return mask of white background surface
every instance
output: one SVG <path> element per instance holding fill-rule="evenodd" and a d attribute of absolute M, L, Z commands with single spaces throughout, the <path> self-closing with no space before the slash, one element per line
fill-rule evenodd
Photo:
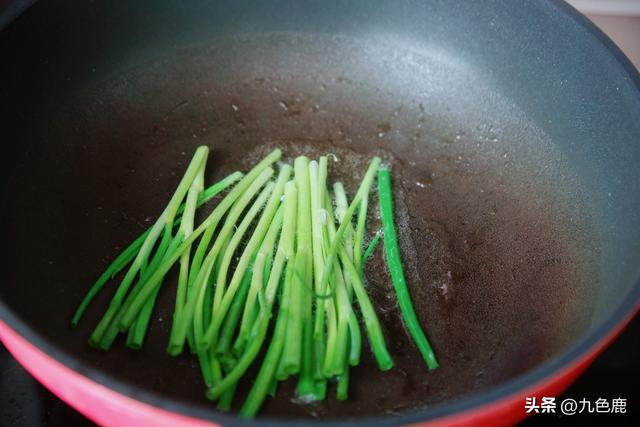
<path fill-rule="evenodd" d="M 634 64 L 640 70 L 640 0 L 568 0 L 569 3 L 585 14 L 604 32 L 614 41 Z"/>

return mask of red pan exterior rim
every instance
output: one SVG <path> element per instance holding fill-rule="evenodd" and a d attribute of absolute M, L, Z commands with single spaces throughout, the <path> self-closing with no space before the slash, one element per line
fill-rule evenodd
<path fill-rule="evenodd" d="M 211 427 L 217 424 L 172 412 L 147 404 L 112 390 L 107 387 L 92 380 L 69 368 L 48 355 L 22 337 L 5 323 L 0 320 L 0 339 L 9 351 L 30 374 L 57 396 L 78 411 L 99 425 L 130 426 L 174 426 Z"/>

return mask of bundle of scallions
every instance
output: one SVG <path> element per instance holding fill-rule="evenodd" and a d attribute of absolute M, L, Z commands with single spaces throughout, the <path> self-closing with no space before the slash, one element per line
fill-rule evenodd
<path fill-rule="evenodd" d="M 142 345 L 159 290 L 168 272 L 175 266 L 179 270 L 172 326 L 167 349 L 170 355 L 180 355 L 186 346 L 198 358 L 209 399 L 217 400 L 220 410 L 230 409 L 237 383 L 257 361 L 260 350 L 265 350 L 257 376 L 239 411 L 240 416 L 255 417 L 267 395 L 275 395 L 277 382 L 297 375 L 296 393 L 301 399 L 311 401 L 325 399 L 328 381 L 336 381 L 336 398 L 347 399 L 350 368 L 360 364 L 363 330 L 380 370 L 390 370 L 393 365 L 375 309 L 367 293 L 364 275 L 364 265 L 378 242 L 381 233 L 376 233 L 365 249 L 366 222 L 369 196 L 377 174 L 384 242 L 390 274 L 405 325 L 430 369 L 439 366 L 414 312 L 403 274 L 394 224 L 390 174 L 377 156 L 372 159 L 356 192 L 350 202 L 342 184 L 338 181 L 329 187 L 327 177 L 327 156 L 312 161 L 303 156 L 296 158 L 293 165 L 282 164 L 274 171 L 281 157 L 280 149 L 273 151 L 244 175 L 238 171 L 205 189 L 204 178 L 209 149 L 202 145 L 197 150 L 169 203 L 154 224 L 119 255 L 90 289 L 72 318 L 72 326 L 76 326 L 91 301 L 107 282 L 122 270 L 126 271 L 105 313 L 89 338 L 89 344 L 107 351 L 120 333 L 126 334 L 126 345 L 137 349 Z M 195 210 L 226 189 L 210 214 L 196 227 Z"/>

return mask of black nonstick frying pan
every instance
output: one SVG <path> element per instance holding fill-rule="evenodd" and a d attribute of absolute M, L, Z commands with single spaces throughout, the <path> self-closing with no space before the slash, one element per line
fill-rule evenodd
<path fill-rule="evenodd" d="M 93 305 L 78 329 L 71 331 L 68 321 L 81 296 L 114 256 L 146 227 L 164 206 L 197 144 L 210 145 L 209 182 L 237 168 L 245 170 L 271 147 L 281 147 L 286 155 L 332 153 L 337 157 L 330 172 L 350 185 L 372 153 L 383 155 L 393 168 L 403 256 L 416 308 L 441 362 L 441 368 L 429 374 L 401 325 L 380 252 L 368 267 L 367 278 L 397 368 L 382 375 L 369 357 L 353 373 L 351 399 L 308 405 L 297 403 L 287 385 L 253 423 L 311 422 L 377 425 L 405 423 L 463 424 L 507 424 L 524 417 L 524 397 L 556 394 L 573 380 L 637 311 L 640 294 L 640 76 L 609 39 L 565 3 L 554 1 L 279 1 L 149 1 L 127 2 L 40 1 L 0 31 L 0 113 L 3 135 L 2 184 L 5 249 L 1 259 L 0 338 L 32 375 L 97 423 L 117 425 L 232 425 L 240 422 L 231 414 L 219 414 L 205 398 L 197 366 L 188 354 L 175 359 L 165 353 L 174 291 L 171 277 L 164 286 L 143 350 L 131 351 L 118 344 L 107 354 L 90 349 L 85 342 L 114 289 L 110 286 Z"/>

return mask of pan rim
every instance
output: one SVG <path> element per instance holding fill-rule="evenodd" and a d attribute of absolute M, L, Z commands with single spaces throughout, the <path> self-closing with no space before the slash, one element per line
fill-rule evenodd
<path fill-rule="evenodd" d="M 441 419 L 454 415 L 461 415 L 506 398 L 515 396 L 536 384 L 552 378 L 583 357 L 591 353 L 604 343 L 611 339 L 614 332 L 637 313 L 640 308 L 640 279 L 630 288 L 620 303 L 572 344 L 551 359 L 535 367 L 529 371 L 500 384 L 451 402 L 442 403 L 400 416 L 380 416 L 341 420 L 287 419 L 267 417 L 250 420 L 241 420 L 236 416 L 217 412 L 213 409 L 207 410 L 193 404 L 162 396 L 152 391 L 139 388 L 89 366 L 77 356 L 64 350 L 55 343 L 44 337 L 14 313 L 4 301 L 0 300 L 0 318 L 10 327 L 36 347 L 68 368 L 87 378 L 105 386 L 116 392 L 153 406 L 184 415 L 235 426 L 236 425 L 294 425 L 303 421 L 307 424 L 330 424 L 338 426 L 350 426 L 364 422 L 368 425 L 379 426 L 414 423 Z M 566 15 L 592 34 L 613 57 L 627 76 L 640 96 L 640 74 L 614 43 L 588 19 L 562 0 L 553 0 L 549 6 Z"/>

